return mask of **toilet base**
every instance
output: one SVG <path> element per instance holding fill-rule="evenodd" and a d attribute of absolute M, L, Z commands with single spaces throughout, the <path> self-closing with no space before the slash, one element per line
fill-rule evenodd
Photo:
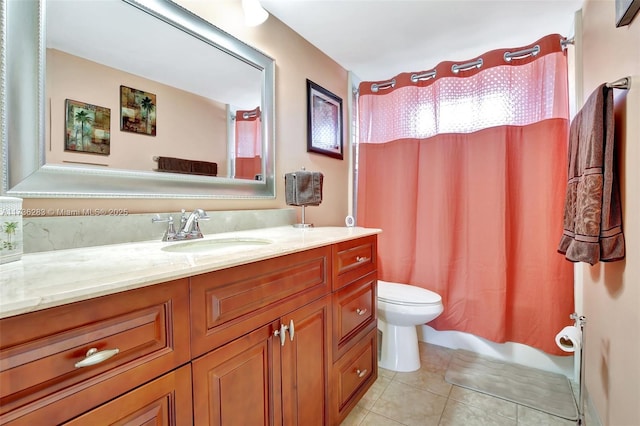
<path fill-rule="evenodd" d="M 417 335 L 416 326 L 398 326 L 387 323 L 379 318 L 378 321 L 378 328 L 382 333 L 382 338 L 380 359 L 378 365 L 382 368 L 393 371 L 402 372 L 409 372 L 418 370 L 421 364 L 420 360 Z"/>

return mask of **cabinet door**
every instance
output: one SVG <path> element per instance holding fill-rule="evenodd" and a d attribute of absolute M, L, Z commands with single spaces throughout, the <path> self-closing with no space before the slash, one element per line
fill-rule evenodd
<path fill-rule="evenodd" d="M 66 423 L 65 426 L 85 426 L 103 425 L 136 426 L 156 425 L 171 426 L 192 426 L 191 395 L 191 370 L 190 365 L 186 365 L 136 389 Z"/>
<path fill-rule="evenodd" d="M 330 334 L 330 297 L 326 296 L 283 317 L 282 322 L 289 330 L 282 348 L 282 398 L 284 425 L 298 425 L 303 426 L 328 424 L 328 377 Z"/>
<path fill-rule="evenodd" d="M 210 352 L 192 362 L 193 378 L 194 421 L 195 425 L 273 425 L 282 423 L 280 376 L 280 339 L 272 337 L 275 330 L 279 330 L 281 322 L 275 321 Z"/>

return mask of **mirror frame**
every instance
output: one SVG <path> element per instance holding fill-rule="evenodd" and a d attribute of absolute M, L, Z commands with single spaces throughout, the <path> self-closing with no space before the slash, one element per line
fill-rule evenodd
<path fill-rule="evenodd" d="M 263 180 L 257 181 L 238 179 L 140 171 L 114 170 L 76 165 L 48 165 L 45 161 L 46 126 L 45 121 L 46 35 L 45 0 L 23 1 L 12 0 L 11 10 L 19 19 L 20 25 L 10 23 L 8 15 L 8 0 L 0 0 L 0 41 L 2 48 L 0 59 L 0 103 L 2 158 L 2 195 L 26 198 L 163 198 L 258 199 L 275 198 L 275 62 L 272 58 L 239 40 L 170 0 L 120 0 L 149 14 L 225 52 L 262 71 L 263 79 L 262 104 L 263 156 L 262 160 Z"/>

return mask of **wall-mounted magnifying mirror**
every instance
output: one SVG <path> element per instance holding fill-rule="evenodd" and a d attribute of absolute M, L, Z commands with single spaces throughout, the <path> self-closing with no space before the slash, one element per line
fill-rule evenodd
<path fill-rule="evenodd" d="M 6 33 L 6 59 L 2 66 L 7 88 L 3 101 L 5 127 L 3 149 L 4 170 L 3 189 L 6 194 L 25 197 L 121 197 L 270 198 L 275 196 L 274 173 L 274 61 L 270 58 L 168 0 L 105 0 L 98 2 L 78 0 L 2 0 Z"/>

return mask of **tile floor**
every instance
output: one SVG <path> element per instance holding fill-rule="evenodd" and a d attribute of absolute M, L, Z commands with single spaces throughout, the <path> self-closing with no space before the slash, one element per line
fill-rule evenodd
<path fill-rule="evenodd" d="M 403 373 L 380 369 L 378 379 L 359 403 L 340 426 L 414 426 L 574 426 L 576 422 L 560 418 L 511 402 L 449 384 L 443 379 L 453 350 L 420 342 L 421 367 L 417 372 Z M 587 416 L 584 423 L 591 425 Z"/>

